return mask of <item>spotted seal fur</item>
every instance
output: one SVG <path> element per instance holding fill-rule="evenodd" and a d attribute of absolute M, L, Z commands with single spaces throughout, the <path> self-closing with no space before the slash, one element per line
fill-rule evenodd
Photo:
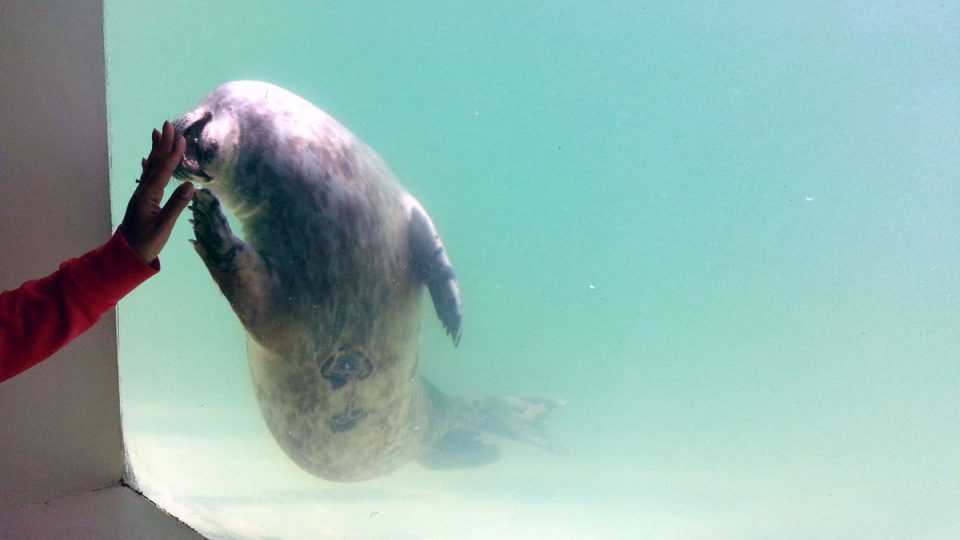
<path fill-rule="evenodd" d="M 559 401 L 541 396 L 467 398 L 448 396 L 418 374 L 421 290 L 428 289 L 441 323 L 456 345 L 460 341 L 462 314 L 460 290 L 449 257 L 429 215 L 398 182 L 379 156 L 337 121 L 307 101 L 280 87 L 257 81 L 237 81 L 220 86 L 174 123 L 177 132 L 187 138 L 186 152 L 175 174 L 179 179 L 204 184 L 195 194 L 192 208 L 196 250 L 248 333 L 248 360 L 258 403 L 268 428 L 287 455 L 303 469 L 324 479 L 351 482 L 383 475 L 414 459 L 429 468 L 469 467 L 491 463 L 500 456 L 497 447 L 480 439 L 480 432 L 493 433 L 552 449 L 556 448 L 544 434 L 543 421 Z M 220 201 L 242 224 L 242 239 L 231 231 Z"/>

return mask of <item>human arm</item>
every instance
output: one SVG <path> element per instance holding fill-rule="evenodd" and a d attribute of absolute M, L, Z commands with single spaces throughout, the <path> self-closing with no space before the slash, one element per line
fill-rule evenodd
<path fill-rule="evenodd" d="M 0 293 L 0 381 L 10 378 L 47 358 L 93 325 L 125 295 L 159 270 L 158 254 L 168 239 L 176 219 L 189 202 L 193 188 L 188 183 L 179 187 L 164 206 L 160 206 L 164 189 L 182 156 L 184 144 L 182 138 L 174 137 L 172 125 L 165 123 L 162 131 L 154 131 L 152 149 L 149 157 L 143 160 L 143 172 L 138 186 L 130 201 L 124 220 L 117 232 L 106 244 L 78 258 L 63 263 L 58 271 L 44 278 L 26 282 L 17 289 Z"/>
<path fill-rule="evenodd" d="M 0 381 L 10 378 L 41 362 L 91 327 L 126 294 L 159 270 L 159 264 L 147 266 L 129 245 L 123 236 L 117 233 L 104 245 L 78 258 L 65 261 L 57 271 L 41 279 L 28 281 L 16 289 L 0 293 Z"/>

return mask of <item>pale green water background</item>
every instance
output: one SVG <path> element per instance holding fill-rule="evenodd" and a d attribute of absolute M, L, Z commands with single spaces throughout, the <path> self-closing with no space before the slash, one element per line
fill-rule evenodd
<path fill-rule="evenodd" d="M 551 433 L 570 450 L 559 458 L 508 443 L 502 462 L 484 469 L 436 474 L 413 465 L 385 479 L 357 485 L 333 484 L 299 472 L 274 445 L 256 410 L 247 373 L 242 330 L 193 250 L 186 216 L 162 256 L 163 272 L 125 299 L 119 309 L 124 426 L 133 474 L 146 494 L 214 538 L 871 538 L 947 539 L 960 537 L 960 10 L 957 2 L 749 2 L 736 4 L 616 2 L 137 2 L 106 0 L 109 117 L 115 222 L 119 221 L 148 147 L 150 129 L 190 108 L 212 88 L 229 80 L 254 78 L 285 86 L 320 105 L 376 149 L 431 213 L 446 242 L 464 290 L 466 315 L 463 342 L 453 349 L 427 309 L 423 370 L 448 392 L 509 394 L 532 391 L 560 396 L 568 403 L 552 420 Z"/>

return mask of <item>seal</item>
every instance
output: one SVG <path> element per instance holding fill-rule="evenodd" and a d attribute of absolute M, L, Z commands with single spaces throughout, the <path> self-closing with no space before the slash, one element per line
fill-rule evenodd
<path fill-rule="evenodd" d="M 252 80 L 222 84 L 174 124 L 188 143 L 175 177 L 202 184 L 193 199 L 194 247 L 248 334 L 248 362 L 257 399 L 267 426 L 282 449 L 299 466 L 315 476 L 334 481 L 358 481 L 383 475 L 413 460 L 433 469 L 479 466 L 497 461 L 499 449 L 481 438 L 481 433 L 500 435 L 557 451 L 545 433 L 544 419 L 562 402 L 543 396 L 457 398 L 446 394 L 418 374 L 421 294 L 427 289 L 442 325 L 456 346 L 461 338 L 462 308 L 460 289 L 449 257 L 433 222 L 420 203 L 403 188 L 379 156 L 340 123 L 309 102 L 280 87 Z M 223 207 L 240 221 L 242 239 L 233 233 Z"/>

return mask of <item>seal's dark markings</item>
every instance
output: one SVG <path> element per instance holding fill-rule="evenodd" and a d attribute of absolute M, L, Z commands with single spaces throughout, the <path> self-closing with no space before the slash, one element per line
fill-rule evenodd
<path fill-rule="evenodd" d="M 286 90 L 263 82 L 241 81 L 220 86 L 174 124 L 188 143 L 176 177 L 205 185 L 195 192 L 193 205 L 194 247 L 248 333 L 248 359 L 256 396 L 267 425 L 286 454 L 307 472 L 331 480 L 350 481 L 376 477 L 415 459 L 429 468 L 471 467 L 492 462 L 499 456 L 498 448 L 480 439 L 479 432 L 494 433 L 556 450 L 544 433 L 543 421 L 560 401 L 540 396 L 465 398 L 448 396 L 418 374 L 422 289 L 427 288 L 441 323 L 456 345 L 460 341 L 462 317 L 460 290 L 450 259 L 429 214 L 399 183 L 377 154 L 325 112 Z M 220 205 L 221 200 L 242 224 L 242 239 L 233 233 Z"/>

